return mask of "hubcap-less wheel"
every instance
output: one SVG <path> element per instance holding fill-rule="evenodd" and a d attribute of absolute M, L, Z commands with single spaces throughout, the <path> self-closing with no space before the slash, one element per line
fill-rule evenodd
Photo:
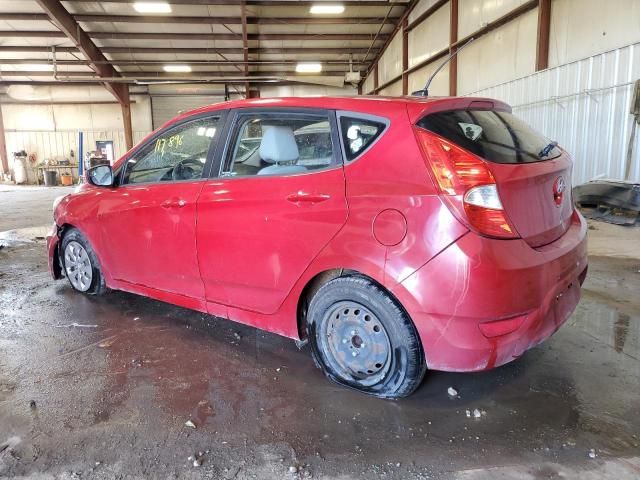
<path fill-rule="evenodd" d="M 75 241 L 70 241 L 66 247 L 64 253 L 64 261 L 66 274 L 70 282 L 74 288 L 82 292 L 89 290 L 93 277 L 93 270 L 89 256 L 84 247 L 79 243 Z"/>
<path fill-rule="evenodd" d="M 334 370 L 344 378 L 355 378 L 363 385 L 373 385 L 379 382 L 388 372 L 391 362 L 391 344 L 386 330 L 375 314 L 361 304 L 351 301 L 337 302 L 328 312 L 322 324 L 324 328 L 319 332 L 318 341 L 323 344 L 326 360 Z"/>

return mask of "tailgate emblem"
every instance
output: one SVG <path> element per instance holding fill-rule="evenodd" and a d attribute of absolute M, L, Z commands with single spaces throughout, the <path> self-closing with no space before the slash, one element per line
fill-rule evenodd
<path fill-rule="evenodd" d="M 562 205 L 563 195 L 566 188 L 566 184 L 563 176 L 559 176 L 554 182 L 553 187 L 553 196 L 555 204 L 558 206 Z"/>

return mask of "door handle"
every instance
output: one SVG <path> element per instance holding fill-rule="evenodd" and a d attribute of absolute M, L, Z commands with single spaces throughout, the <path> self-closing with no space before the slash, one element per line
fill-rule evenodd
<path fill-rule="evenodd" d="M 171 199 L 165 201 L 161 203 L 161 207 L 166 208 L 164 209 L 171 208 L 182 208 L 186 205 L 186 201 L 182 199 Z"/>
<path fill-rule="evenodd" d="M 311 204 L 320 203 L 330 199 L 330 195 L 321 193 L 315 194 L 304 192 L 296 192 L 298 193 L 291 194 L 286 197 L 287 201 L 298 204 L 301 203 L 306 203 Z"/>

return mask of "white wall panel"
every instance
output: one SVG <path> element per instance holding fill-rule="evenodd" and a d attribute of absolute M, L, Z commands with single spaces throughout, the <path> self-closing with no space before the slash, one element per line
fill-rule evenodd
<path fill-rule="evenodd" d="M 461 0 L 459 3 L 459 20 L 458 27 L 459 38 L 463 38 L 485 26 L 487 24 L 503 16 L 529 0 Z"/>
<path fill-rule="evenodd" d="M 364 80 L 362 91 L 363 94 L 370 94 L 374 88 L 374 85 L 373 70 L 370 75 Z"/>
<path fill-rule="evenodd" d="M 123 129 L 122 111 L 119 104 L 73 104 L 65 105 L 55 104 L 51 105 L 39 104 L 35 105 L 17 104 L 3 104 L 3 108 L 5 129 L 32 131 L 40 130 L 47 131 L 84 129 L 89 130 L 114 130 Z M 151 131 L 150 101 L 143 97 L 136 97 L 136 102 L 131 105 L 133 130 Z M 79 95 L 78 100 L 83 99 Z"/>
<path fill-rule="evenodd" d="M 458 58 L 458 94 L 464 94 L 475 91 L 532 73 L 535 69 L 535 52 L 537 29 L 537 8 L 479 38 L 459 53 Z"/>
<path fill-rule="evenodd" d="M 485 96 L 503 100 L 511 104 L 514 112 L 550 138 L 558 141 L 574 158 L 573 181 L 576 185 L 595 178 L 623 178 L 626 155 L 633 118 L 629 113 L 633 82 L 640 77 L 640 42 L 632 45 L 523 77 L 513 81 L 475 92 L 474 95 Z M 630 180 L 640 181 L 640 134 L 636 137 Z"/>
<path fill-rule="evenodd" d="M 408 81 L 408 89 L 409 93 L 417 90 L 421 90 L 425 85 L 428 79 L 444 59 L 439 59 L 439 60 L 423 67 L 410 74 Z M 434 78 L 429 89 L 429 94 L 435 96 L 445 96 L 449 95 L 449 70 L 446 65 Z"/>
<path fill-rule="evenodd" d="M 549 66 L 556 66 L 627 45 L 640 42 L 640 0 L 614 0 L 606 3 L 601 0 L 553 0 L 551 15 L 550 47 Z"/>
<path fill-rule="evenodd" d="M 402 81 L 400 80 L 384 88 L 379 91 L 379 95 L 386 96 L 401 96 L 402 94 Z"/>
<path fill-rule="evenodd" d="M 415 65 L 448 47 L 449 43 L 450 21 L 450 4 L 448 3 L 440 8 L 424 21 L 410 31 L 408 40 L 409 66 Z"/>
<path fill-rule="evenodd" d="M 402 34 L 396 34 L 380 59 L 378 65 L 378 74 L 379 84 L 381 85 L 402 73 Z"/>
<path fill-rule="evenodd" d="M 439 0 L 420 0 L 409 15 L 408 19 L 409 23 L 414 22 L 418 17 L 435 4 Z"/>

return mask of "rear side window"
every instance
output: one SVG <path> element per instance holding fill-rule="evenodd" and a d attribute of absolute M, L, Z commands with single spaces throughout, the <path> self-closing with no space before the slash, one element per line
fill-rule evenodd
<path fill-rule="evenodd" d="M 384 122 L 371 119 L 360 118 L 345 116 L 340 116 L 340 125 L 342 140 L 347 161 L 351 161 L 355 159 L 359 156 L 380 137 L 386 126 Z"/>
<path fill-rule="evenodd" d="M 528 163 L 537 162 L 554 158 L 560 155 L 561 151 L 548 139 L 534 130 L 523 121 L 510 113 L 485 110 L 456 110 L 435 113 L 425 117 L 418 122 L 418 126 L 437 134 L 488 161 L 505 164 Z"/>
<path fill-rule="evenodd" d="M 326 114 L 271 114 L 266 115 L 256 114 L 244 114 L 239 117 L 236 137 L 223 175 L 228 176 L 277 175 L 281 176 L 299 174 L 328 168 L 335 165 L 330 121 Z"/>

